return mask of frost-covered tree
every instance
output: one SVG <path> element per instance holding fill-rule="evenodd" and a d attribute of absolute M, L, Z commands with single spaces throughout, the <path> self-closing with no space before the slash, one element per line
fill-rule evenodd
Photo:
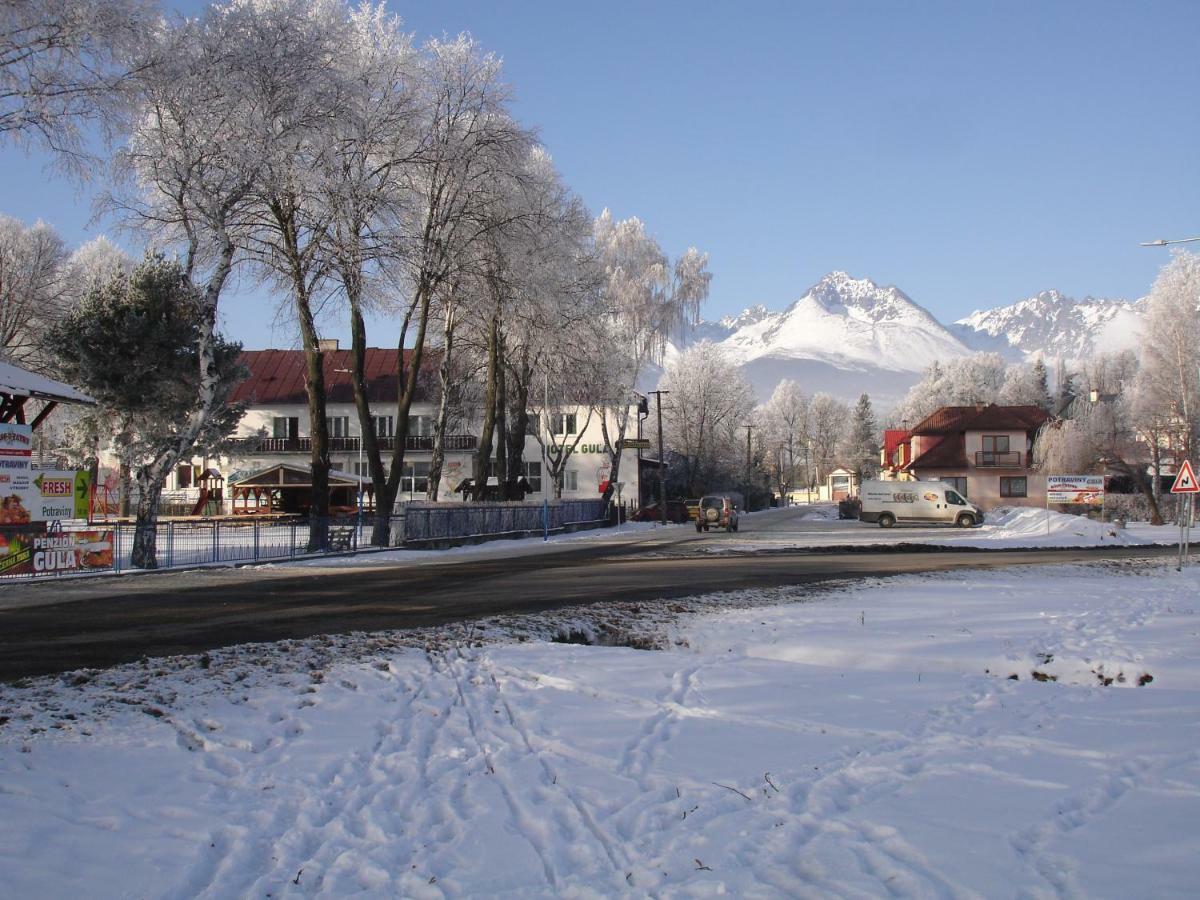
<path fill-rule="evenodd" d="M 347 71 L 332 62 L 356 41 L 342 0 L 259 0 L 247 26 L 271 40 L 255 40 L 262 53 L 251 63 L 255 78 L 247 84 L 253 109 L 248 125 L 256 132 L 275 136 L 267 143 L 248 196 L 252 218 L 244 246 L 256 270 L 288 297 L 305 361 L 305 387 L 309 418 L 311 483 L 309 550 L 325 547 L 328 528 L 330 455 L 323 354 L 316 312 L 331 273 L 325 244 L 333 229 L 333 210 L 322 190 L 322 176 L 334 163 L 340 138 L 336 126 L 356 92 Z"/>
<path fill-rule="evenodd" d="M 662 381 L 662 389 L 670 392 L 669 411 L 663 417 L 664 444 L 678 455 L 688 496 L 696 496 L 710 489 L 717 489 L 744 482 L 745 459 L 743 427 L 750 422 L 754 407 L 753 390 L 737 365 L 710 342 L 704 341 L 683 351 L 666 368 Z"/>
<path fill-rule="evenodd" d="M 944 365 L 934 362 L 925 372 L 920 382 L 910 390 L 893 414 L 894 419 L 912 426 L 943 406 L 963 405 L 997 402 L 1006 373 L 1006 365 L 1003 357 L 995 353 L 978 353 L 947 361 Z"/>
<path fill-rule="evenodd" d="M 212 449 L 235 428 L 243 410 L 226 402 L 237 380 L 244 375 L 236 360 L 241 347 L 216 336 L 215 355 L 219 389 L 218 415 L 208 417 L 206 429 L 192 435 L 193 414 L 199 402 L 196 331 L 199 327 L 199 293 L 178 263 L 152 255 L 127 275 L 119 274 L 88 292 L 82 302 L 49 330 L 43 339 L 47 350 L 57 362 L 59 375 L 97 399 L 99 407 L 81 423 L 80 430 L 85 436 L 80 456 L 96 452 L 98 442 L 111 443 L 118 458 L 132 467 L 139 491 L 132 561 L 140 568 L 156 568 L 156 536 L 159 501 L 165 480 L 186 451 Z"/>
<path fill-rule="evenodd" d="M 795 381 L 784 379 L 776 387 L 767 403 L 759 408 L 758 419 L 762 426 L 763 438 L 769 450 L 768 455 L 780 494 L 803 483 L 807 485 L 808 477 L 803 468 L 808 461 L 806 457 L 810 431 L 809 422 L 810 400 Z"/>
<path fill-rule="evenodd" d="M 1051 404 L 1048 386 L 1048 374 L 1043 361 L 1039 358 L 1033 363 L 1021 363 L 1009 366 L 1005 372 L 1003 382 L 997 396 L 997 402 L 1004 405 L 1015 405 L 1036 406 L 1048 411 Z"/>
<path fill-rule="evenodd" d="M 626 436 L 633 393 L 652 363 L 661 363 L 668 336 L 697 321 L 700 306 L 707 297 L 711 278 L 707 268 L 708 256 L 691 247 L 671 264 L 656 240 L 646 232 L 644 224 L 635 217 L 617 222 L 606 208 L 595 221 L 594 238 L 607 313 L 597 324 L 612 352 L 606 413 L 601 419 L 603 437 L 610 460 L 612 481 L 618 480 L 621 460 L 620 443 Z"/>
<path fill-rule="evenodd" d="M 1200 443 L 1200 255 L 1179 251 L 1161 271 L 1151 290 L 1143 325 L 1142 356 L 1142 385 L 1144 390 L 1166 405 L 1172 430 L 1171 443 L 1180 456 L 1195 460 Z"/>
<path fill-rule="evenodd" d="M 148 39 L 158 20 L 157 3 L 147 0 L 0 0 L 0 140 L 33 141 L 65 154 L 69 159 L 80 160 L 86 128 L 109 111 L 133 78 L 150 67 L 154 57 L 146 52 L 153 44 Z"/>
<path fill-rule="evenodd" d="M 0 356 L 27 367 L 39 368 L 39 338 L 46 325 L 61 316 L 65 310 L 68 287 L 66 272 L 67 252 L 63 241 L 51 227 L 41 222 L 28 226 L 11 217 L 0 215 Z"/>
<path fill-rule="evenodd" d="M 1034 450 L 1037 466 L 1049 474 L 1104 474 L 1110 470 L 1115 470 L 1135 483 L 1149 504 L 1152 524 L 1163 524 L 1153 486 L 1147 475 L 1142 438 L 1136 425 L 1137 410 L 1135 398 L 1129 393 L 1100 396 L 1097 400 L 1081 398 L 1074 401 L 1067 417 L 1047 424 L 1039 433 Z"/>
<path fill-rule="evenodd" d="M 818 393 L 813 396 L 810 406 L 809 427 L 811 460 L 810 487 L 815 486 L 831 471 L 839 464 L 838 452 L 842 444 L 851 420 L 851 412 L 848 405 L 826 393 Z"/>
<path fill-rule="evenodd" d="M 858 400 L 854 409 L 847 436 L 844 456 L 845 460 L 853 469 L 858 483 L 878 473 L 880 444 L 878 427 L 869 396 L 864 392 Z"/>

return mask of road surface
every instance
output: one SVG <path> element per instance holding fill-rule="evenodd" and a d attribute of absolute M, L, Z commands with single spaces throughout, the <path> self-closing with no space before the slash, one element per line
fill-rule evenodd
<path fill-rule="evenodd" d="M 559 544 L 537 549 L 490 550 L 487 556 L 341 567 L 325 566 L 203 570 L 45 583 L 8 584 L 0 587 L 0 680 L 114 665 L 147 657 L 201 652 L 235 644 L 359 631 L 375 631 L 435 625 L 502 613 L 536 612 L 575 604 L 614 600 L 650 602 L 717 591 L 823 583 L 836 580 L 955 569 L 1137 558 L 1170 554 L 1170 549 L 1123 548 L 1049 551 L 899 551 L 893 546 L 832 550 L 762 549 L 762 541 L 775 536 L 859 527 L 836 523 L 803 521 L 794 510 L 744 517 L 740 534 L 699 534 L 687 526 L 618 535 L 584 545 Z M 759 549 L 741 552 L 743 543 Z"/>

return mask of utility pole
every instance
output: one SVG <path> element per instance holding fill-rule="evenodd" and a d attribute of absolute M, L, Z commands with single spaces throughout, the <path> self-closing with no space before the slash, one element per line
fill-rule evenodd
<path fill-rule="evenodd" d="M 667 515 L 665 497 L 665 466 L 663 444 L 662 409 L 661 396 L 670 392 L 668 391 L 657 390 L 648 392 L 656 395 L 658 434 L 658 455 L 659 461 L 658 484 L 658 491 L 661 521 L 663 525 L 667 525 Z"/>
<path fill-rule="evenodd" d="M 742 426 L 746 429 L 746 494 L 749 495 L 751 488 L 752 456 L 751 453 L 751 430 L 757 426 L 751 424 L 746 424 Z M 748 507 L 748 499 L 745 502 Z"/>

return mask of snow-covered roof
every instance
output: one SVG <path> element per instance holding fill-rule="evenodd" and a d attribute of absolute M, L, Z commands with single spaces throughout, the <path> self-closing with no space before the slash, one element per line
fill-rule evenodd
<path fill-rule="evenodd" d="M 26 370 L 11 363 L 0 361 L 0 393 L 43 400 L 90 405 L 94 405 L 96 401 L 67 384 L 55 380 Z"/>

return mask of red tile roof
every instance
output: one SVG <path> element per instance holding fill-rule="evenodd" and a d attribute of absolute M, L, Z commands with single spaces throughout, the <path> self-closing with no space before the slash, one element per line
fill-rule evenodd
<path fill-rule="evenodd" d="M 970 430 L 1036 430 L 1051 417 L 1038 406 L 1002 406 L 990 404 L 985 406 L 949 406 L 940 408 L 913 427 L 912 433 L 922 435 L 957 434 Z"/>
<path fill-rule="evenodd" d="M 306 404 L 307 400 L 305 391 L 306 367 L 303 350 L 251 350 L 241 352 L 240 361 L 249 371 L 249 376 L 234 389 L 232 402 L 246 402 L 252 405 Z M 372 404 L 395 403 L 398 397 L 396 366 L 398 352 L 393 349 L 367 348 L 364 367 L 368 402 Z M 351 374 L 352 360 L 351 350 L 337 350 L 324 353 L 324 375 L 328 403 L 353 403 Z M 422 362 L 422 376 L 418 382 L 417 400 L 425 399 L 436 364 L 436 355 L 425 352 Z M 406 365 L 411 360 L 411 351 L 405 350 Z"/>
<path fill-rule="evenodd" d="M 904 467 L 906 470 L 921 469 L 966 469 L 968 465 L 965 452 L 965 439 L 962 434 L 946 436 Z"/>

